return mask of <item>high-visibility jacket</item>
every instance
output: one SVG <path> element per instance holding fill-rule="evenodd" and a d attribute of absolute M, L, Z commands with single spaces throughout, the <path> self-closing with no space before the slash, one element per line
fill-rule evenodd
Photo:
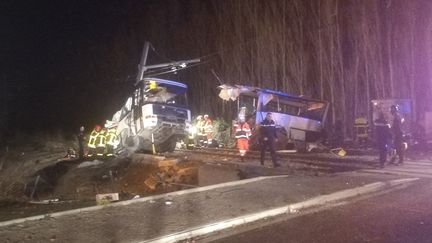
<path fill-rule="evenodd" d="M 197 130 L 197 134 L 200 136 L 204 136 L 205 134 L 204 128 L 205 122 L 204 120 L 199 120 L 196 125 Z"/>
<path fill-rule="evenodd" d="M 106 141 L 105 132 L 106 131 L 102 130 L 98 133 L 98 136 L 96 138 L 96 143 L 95 141 L 96 147 L 106 147 Z"/>
<path fill-rule="evenodd" d="M 213 131 L 213 127 L 211 119 L 207 119 L 206 121 L 205 119 L 204 126 L 204 132 L 207 133 L 212 133 Z"/>
<path fill-rule="evenodd" d="M 96 138 L 98 137 L 99 133 L 98 131 L 94 130 L 93 130 L 90 135 L 88 145 L 89 148 L 96 148 Z"/>
<path fill-rule="evenodd" d="M 235 138 L 239 139 L 240 138 L 244 138 L 249 139 L 249 138 L 251 135 L 251 130 L 249 125 L 247 124 L 249 123 L 238 123 L 234 125 L 235 137 Z"/>
<path fill-rule="evenodd" d="M 106 143 L 109 145 L 113 146 L 115 149 L 119 143 L 119 140 L 117 135 L 115 129 L 111 129 L 107 132 L 106 139 Z"/>

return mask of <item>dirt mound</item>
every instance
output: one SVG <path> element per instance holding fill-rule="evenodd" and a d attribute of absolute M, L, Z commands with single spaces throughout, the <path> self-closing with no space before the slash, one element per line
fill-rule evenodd
<path fill-rule="evenodd" d="M 178 190 L 186 187 L 190 187 L 197 184 L 198 176 L 198 165 L 197 163 L 177 158 L 169 158 L 147 155 L 135 155 L 130 158 L 124 157 L 120 158 L 102 159 L 82 162 L 74 161 L 61 161 L 52 166 L 46 167 L 36 172 L 28 183 L 30 185 L 26 191 L 28 197 L 32 191 L 35 198 L 40 200 L 50 198 L 56 198 L 67 201 L 67 200 L 94 201 L 96 194 L 111 193 L 120 193 L 120 199 L 129 199 L 136 195 L 144 196 Z M 35 189 L 34 185 L 37 184 Z"/>

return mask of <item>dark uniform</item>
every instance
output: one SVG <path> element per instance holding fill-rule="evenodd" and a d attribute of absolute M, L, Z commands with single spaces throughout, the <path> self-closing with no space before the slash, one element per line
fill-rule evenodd
<path fill-rule="evenodd" d="M 404 158 L 403 134 L 401 126 L 402 126 L 402 119 L 398 113 L 397 111 L 397 107 L 396 106 L 392 106 L 391 108 L 391 112 L 393 116 L 393 122 L 392 124 L 391 131 L 393 135 L 393 145 L 396 151 L 396 153 L 399 158 L 398 164 L 403 164 Z M 395 161 L 390 161 L 393 162 Z"/>
<path fill-rule="evenodd" d="M 84 128 L 85 127 L 81 126 L 79 132 L 77 136 L 78 140 L 79 149 L 78 156 L 79 154 L 79 159 L 83 159 L 84 157 L 84 143 L 85 139 Z"/>
<path fill-rule="evenodd" d="M 271 113 L 267 113 L 266 117 L 260 124 L 260 141 L 259 139 L 261 150 L 261 154 L 260 161 L 263 166 L 264 164 L 265 152 L 268 146 L 272 159 L 273 164 L 276 168 L 277 167 L 281 165 L 277 162 L 275 148 L 275 143 L 277 138 L 276 131 L 275 123 L 272 119 L 271 117 Z"/>
<path fill-rule="evenodd" d="M 391 137 L 390 130 L 390 126 L 386 120 L 385 119 L 383 113 L 382 115 L 381 113 L 379 118 L 375 120 L 374 125 L 375 123 L 375 129 L 377 148 L 379 152 L 379 156 L 380 164 L 381 168 L 383 168 L 387 159 L 387 148 L 389 140 Z"/>

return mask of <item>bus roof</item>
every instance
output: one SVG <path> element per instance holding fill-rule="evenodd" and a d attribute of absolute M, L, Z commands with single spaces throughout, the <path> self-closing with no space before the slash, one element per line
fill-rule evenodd
<path fill-rule="evenodd" d="M 327 101 L 323 100 L 314 99 L 296 95 L 294 95 L 282 92 L 269 89 L 260 88 L 251 86 L 237 85 L 222 85 L 217 88 L 219 88 L 223 90 L 230 89 L 236 89 L 239 91 L 238 94 L 243 94 L 248 95 L 259 96 L 259 93 L 264 93 L 276 95 L 281 97 L 285 97 L 294 101 L 301 102 L 307 102 L 328 103 Z"/>

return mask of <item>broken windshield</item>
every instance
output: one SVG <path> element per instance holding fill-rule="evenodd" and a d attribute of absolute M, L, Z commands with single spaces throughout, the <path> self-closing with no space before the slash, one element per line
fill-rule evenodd
<path fill-rule="evenodd" d="M 162 83 L 158 83 L 157 87 L 151 89 L 144 92 L 144 103 L 159 103 L 168 104 L 185 107 L 187 106 L 187 97 L 186 93 L 187 89 L 183 87 Z"/>

